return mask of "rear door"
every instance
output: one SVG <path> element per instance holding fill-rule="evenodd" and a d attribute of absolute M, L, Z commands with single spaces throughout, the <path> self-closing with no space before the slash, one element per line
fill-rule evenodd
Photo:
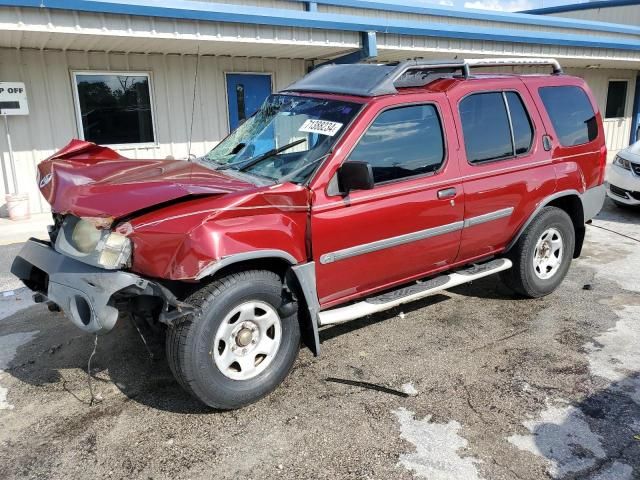
<path fill-rule="evenodd" d="M 463 146 L 460 168 L 464 181 L 465 203 L 464 225 L 458 261 L 470 261 L 488 256 L 504 248 L 543 198 L 554 193 L 556 181 L 551 155 L 543 146 L 544 126 L 529 92 L 519 78 L 483 79 L 481 89 L 478 81 L 467 82 L 454 90 L 450 95 L 452 106 L 459 128 L 460 141 Z"/>
<path fill-rule="evenodd" d="M 448 104 L 443 94 L 424 102 L 416 94 L 414 102 L 408 94 L 403 105 L 393 104 L 397 99 L 386 99 L 369 108 L 359 120 L 360 128 L 354 128 L 338 148 L 332 163 L 334 173 L 328 172 L 327 188 L 316 189 L 312 210 L 312 235 L 313 257 L 316 262 L 317 288 L 321 305 L 327 307 L 422 276 L 429 272 L 446 269 L 457 256 L 462 225 L 464 201 L 457 163 L 457 142 Z M 337 193 L 334 172 L 343 161 L 365 161 L 372 165 L 376 184 L 372 190 L 354 191 L 344 198 Z"/>

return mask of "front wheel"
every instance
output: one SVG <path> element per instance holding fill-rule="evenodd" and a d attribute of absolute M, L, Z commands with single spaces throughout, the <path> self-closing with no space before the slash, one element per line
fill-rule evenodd
<path fill-rule="evenodd" d="M 521 295 L 532 298 L 544 296 L 554 291 L 560 284 L 566 275 L 570 266 L 574 251 L 575 239 L 575 230 L 571 219 L 565 211 L 555 207 L 545 207 L 525 230 L 509 254 L 514 266 L 506 271 L 502 272 L 501 277 L 506 285 Z"/>
<path fill-rule="evenodd" d="M 200 313 L 169 329 L 167 336 L 167 356 L 172 372 L 183 388 L 207 405 L 220 409 L 233 409 L 243 407 L 260 399 L 276 388 L 288 374 L 297 356 L 300 342 L 300 330 L 295 309 L 283 308 L 283 285 L 278 275 L 270 271 L 253 270 L 235 273 L 207 285 L 187 299 L 188 303 L 200 308 Z"/>

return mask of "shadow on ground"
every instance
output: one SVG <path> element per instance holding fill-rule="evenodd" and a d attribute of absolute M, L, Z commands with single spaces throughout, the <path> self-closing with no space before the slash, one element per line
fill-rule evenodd
<path fill-rule="evenodd" d="M 120 318 L 114 330 L 107 335 L 98 337 L 97 349 L 91 364 L 92 383 L 99 392 L 101 385 L 112 383 L 129 399 L 157 409 L 178 413 L 203 413 L 212 411 L 194 399 L 177 384 L 164 357 L 164 337 L 143 328 L 142 330 L 154 358 L 152 359 L 137 331 L 127 318 Z M 0 336 L 18 332 L 39 331 L 32 341 L 19 347 L 6 372 L 28 385 L 43 387 L 59 383 L 62 389 L 83 403 L 88 403 L 88 378 L 86 373 L 89 358 L 94 346 L 94 337 L 81 332 L 68 321 L 62 313 L 51 313 L 39 305 L 22 311 L 4 320 L 0 326 Z M 87 381 L 83 386 L 82 374 Z"/>
<path fill-rule="evenodd" d="M 541 422 L 529 425 L 536 450 L 550 462 L 549 472 L 553 478 L 569 479 L 610 480 L 629 480 L 637 478 L 640 471 L 640 405 L 634 402 L 624 391 L 632 386 L 637 389 L 640 385 L 639 372 L 618 382 L 613 383 L 606 388 L 588 396 L 577 404 L 566 406 L 552 406 L 548 408 Z"/>

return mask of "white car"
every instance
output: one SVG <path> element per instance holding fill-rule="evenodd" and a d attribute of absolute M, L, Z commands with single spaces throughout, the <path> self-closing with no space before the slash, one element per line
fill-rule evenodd
<path fill-rule="evenodd" d="M 640 205 L 640 140 L 617 154 L 607 173 L 607 187 L 606 194 L 619 206 L 636 206 Z"/>

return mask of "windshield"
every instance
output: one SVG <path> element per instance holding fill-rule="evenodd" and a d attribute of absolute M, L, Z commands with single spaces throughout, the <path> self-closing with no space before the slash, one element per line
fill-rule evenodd
<path fill-rule="evenodd" d="M 360 109 L 360 104 L 340 101 L 289 95 L 274 94 L 270 96 L 256 113 L 201 159 L 202 163 L 216 169 L 234 169 L 265 177 L 276 182 L 289 181 L 300 183 L 305 181 L 323 161 L 335 141 Z"/>

